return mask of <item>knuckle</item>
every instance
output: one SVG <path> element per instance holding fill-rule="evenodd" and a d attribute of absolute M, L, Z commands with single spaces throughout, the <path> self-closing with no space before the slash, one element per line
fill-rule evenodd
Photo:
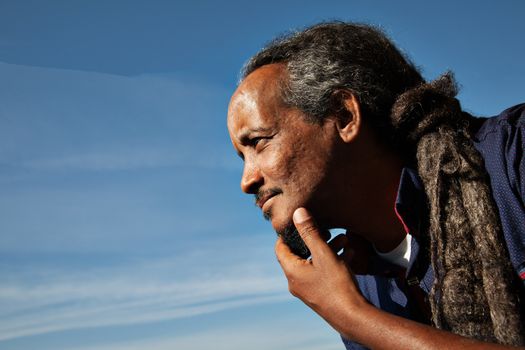
<path fill-rule="evenodd" d="M 303 239 L 309 239 L 313 238 L 317 234 L 317 230 L 314 226 L 310 225 L 307 225 L 302 227 L 300 232 Z"/>
<path fill-rule="evenodd" d="M 288 287 L 289 292 L 292 296 L 297 297 L 299 297 L 299 293 L 298 292 L 297 287 L 294 282 L 294 280 L 289 280 Z"/>
<path fill-rule="evenodd" d="M 290 294 L 295 297 L 299 297 L 298 296 L 295 290 L 292 286 L 290 286 L 290 284 L 288 289 Z"/>

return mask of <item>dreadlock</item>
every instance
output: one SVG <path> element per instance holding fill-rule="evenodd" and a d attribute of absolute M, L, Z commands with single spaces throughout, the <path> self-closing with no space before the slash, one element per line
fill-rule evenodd
<path fill-rule="evenodd" d="M 482 158 L 473 145 L 471 127 L 476 119 L 463 111 L 456 97 L 457 87 L 451 72 L 432 82 L 425 82 L 418 70 L 380 30 L 368 25 L 339 22 L 327 22 L 277 38 L 247 62 L 242 73 L 242 79 L 261 66 L 273 63 L 285 63 L 289 79 L 281 83 L 284 103 L 304 110 L 311 122 L 320 123 L 340 108 L 334 96 L 337 91 L 346 90 L 355 95 L 359 101 L 363 115 L 385 142 L 405 157 L 408 164 L 417 167 L 424 186 L 429 205 L 429 215 L 423 240 L 429 241 L 430 256 L 435 280 L 430 296 L 432 322 L 436 327 L 476 339 L 512 345 L 525 345 L 517 287 L 514 283 L 514 274 L 504 242 L 500 223 Z"/>

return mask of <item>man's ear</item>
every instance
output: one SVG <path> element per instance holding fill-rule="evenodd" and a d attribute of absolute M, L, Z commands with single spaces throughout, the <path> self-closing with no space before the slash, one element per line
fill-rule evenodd
<path fill-rule="evenodd" d="M 342 90 L 337 92 L 341 108 L 337 116 L 336 125 L 341 138 L 346 143 L 352 142 L 359 133 L 361 126 L 361 115 L 360 106 L 356 96 L 348 90 Z"/>

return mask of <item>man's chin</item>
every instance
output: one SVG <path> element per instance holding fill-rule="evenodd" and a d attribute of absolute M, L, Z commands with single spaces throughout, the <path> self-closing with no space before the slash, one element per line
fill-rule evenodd
<path fill-rule="evenodd" d="M 277 222 L 276 218 L 272 216 L 271 211 L 266 211 L 268 212 L 263 212 L 263 215 L 266 220 L 270 221 L 272 225 L 278 236 L 282 237 L 283 241 L 287 244 L 293 253 L 304 259 L 308 258 L 311 254 L 308 248 L 300 236 L 295 226 L 290 221 L 286 224 L 282 224 Z"/>
<path fill-rule="evenodd" d="M 293 224 L 289 224 L 282 229 L 278 230 L 277 233 L 289 247 L 293 253 L 304 259 L 308 258 L 311 254 L 308 248 L 300 236 L 297 230 Z"/>

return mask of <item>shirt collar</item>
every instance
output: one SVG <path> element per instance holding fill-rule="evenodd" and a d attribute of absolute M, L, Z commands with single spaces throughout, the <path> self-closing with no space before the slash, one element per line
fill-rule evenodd
<path fill-rule="evenodd" d="M 413 237 L 411 248 L 411 254 L 408 266 L 405 272 L 407 276 L 415 274 L 424 285 L 424 289 L 427 290 L 431 287 L 433 279 L 433 273 L 431 269 L 427 267 L 429 259 L 426 253 L 422 254 L 420 250 L 424 237 L 422 237 L 423 224 L 428 216 L 428 203 L 421 178 L 414 169 L 406 167 L 402 169 L 395 207 L 400 219 Z"/>
<path fill-rule="evenodd" d="M 422 229 L 423 220 L 428 214 L 426 197 L 421 179 L 415 170 L 408 167 L 402 168 L 395 205 L 395 209 L 399 218 L 407 230 L 413 237 L 411 244 L 411 255 L 407 269 L 402 269 L 407 276 L 411 274 L 419 254 L 421 237 L 420 233 Z M 377 256 L 371 262 L 371 267 L 372 274 L 377 273 L 384 275 L 389 275 L 394 272 L 399 270 L 400 268 L 391 264 Z"/>
<path fill-rule="evenodd" d="M 427 215 L 427 203 L 422 182 L 419 176 L 415 170 L 411 168 L 406 167 L 402 169 L 395 205 L 395 208 L 401 220 L 412 236 L 418 237 L 421 230 L 421 219 Z"/>

